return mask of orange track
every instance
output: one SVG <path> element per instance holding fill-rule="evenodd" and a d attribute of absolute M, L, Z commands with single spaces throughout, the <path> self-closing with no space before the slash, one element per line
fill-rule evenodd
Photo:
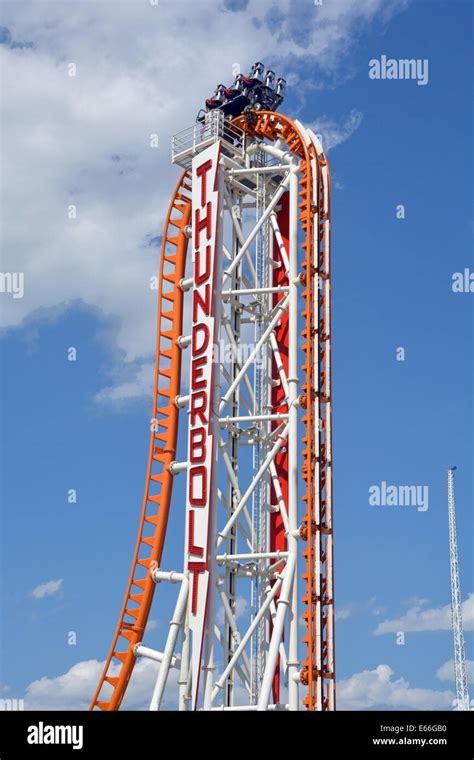
<path fill-rule="evenodd" d="M 178 284 L 184 276 L 188 239 L 185 234 L 185 227 L 189 224 L 191 212 L 189 176 L 184 172 L 177 186 L 167 216 L 163 239 L 159 278 L 157 330 L 154 401 L 145 491 L 136 547 L 124 601 L 112 646 L 90 709 L 117 710 L 120 706 L 136 660 L 133 648 L 142 640 L 154 594 L 155 584 L 150 571 L 160 566 L 168 520 L 173 478 L 168 467 L 176 456 L 179 411 L 174 402 L 180 390 L 181 368 L 181 350 L 176 341 L 182 333 L 183 308 L 183 293 Z M 109 684 L 113 691 L 106 696 L 100 696 L 104 684 Z M 114 673 L 118 664 L 119 672 Z"/>
<path fill-rule="evenodd" d="M 240 115 L 233 123 L 249 135 L 258 139 L 274 141 L 281 137 L 289 150 L 301 159 L 300 188 L 300 223 L 304 238 L 302 259 L 304 308 L 302 313 L 305 362 L 303 366 L 302 404 L 305 409 L 303 421 L 305 426 L 302 475 L 305 486 L 304 500 L 307 506 L 300 533 L 307 543 L 304 551 L 306 592 L 303 598 L 306 608 L 303 617 L 306 624 L 306 657 L 302 663 L 303 681 L 309 689 L 304 701 L 308 710 L 316 710 L 318 679 L 323 681 L 323 710 L 329 709 L 324 684 L 336 677 L 327 664 L 328 651 L 325 642 L 329 633 L 328 606 L 334 604 L 327 592 L 327 579 L 322 577 L 319 597 L 315 572 L 316 545 L 319 541 L 322 567 L 327 567 L 326 540 L 332 533 L 331 507 L 327 480 L 332 477 L 332 467 L 326 447 L 326 433 L 330 420 L 330 380 L 324 359 L 330 348 L 330 335 L 324 332 L 324 297 L 318 287 L 318 276 L 324 281 L 330 279 L 321 251 L 324 225 L 330 218 L 322 213 L 321 169 L 328 166 L 324 154 L 317 155 L 313 144 L 308 145 L 293 122 L 280 114 L 261 111 L 251 121 Z M 90 709 L 115 710 L 119 708 L 135 663 L 134 647 L 142 640 L 153 596 L 155 585 L 150 570 L 159 566 L 163 550 L 171 497 L 172 481 L 169 465 L 175 459 L 177 436 L 178 410 L 173 401 L 180 391 L 181 351 L 176 341 L 181 334 L 183 294 L 178 284 L 184 276 L 187 246 L 184 230 L 190 219 L 189 177 L 185 172 L 177 185 L 166 221 L 160 268 L 154 407 L 153 417 L 161 415 L 158 423 L 163 432 L 152 431 L 144 499 L 136 548 L 124 602 L 112 647 Z M 317 601 L 321 601 L 322 667 L 317 666 L 316 616 Z M 318 203 L 314 206 L 311 191 L 311 161 L 314 157 L 317 165 L 319 193 Z M 327 410 L 319 433 L 314 399 Z M 315 514 L 316 495 L 319 490 L 322 506 L 320 516 Z M 110 684 L 113 693 L 101 698 L 101 691 L 105 684 Z M 314 356 L 315 337 L 319 331 L 319 357 Z M 313 259 L 315 238 L 317 242 L 317 266 Z M 178 230 L 173 238 L 169 236 L 170 224 Z M 314 236 L 314 216 L 318 213 L 318 228 Z M 118 652 L 118 645 L 121 638 L 126 641 Z M 169 343 L 165 350 L 162 344 L 163 338 Z M 319 377 L 315 377 L 315 362 L 318 367 Z M 160 387 L 163 380 L 169 382 L 165 388 Z M 319 477 L 314 473 L 319 464 Z"/>

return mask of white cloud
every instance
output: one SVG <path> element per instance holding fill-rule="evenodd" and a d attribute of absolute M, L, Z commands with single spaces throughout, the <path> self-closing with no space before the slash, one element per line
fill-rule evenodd
<path fill-rule="evenodd" d="M 344 606 L 345 607 L 336 608 L 336 620 L 342 621 L 347 619 L 355 613 L 369 610 L 372 615 L 377 616 L 383 611 L 383 608 L 377 606 L 376 597 L 372 597 L 366 600 L 351 602 Z"/>
<path fill-rule="evenodd" d="M 59 579 L 55 580 L 52 580 L 45 583 L 41 584 L 34 588 L 31 592 L 31 596 L 37 599 L 42 599 L 46 597 L 51 596 L 59 592 L 63 585 L 63 579 Z"/>
<path fill-rule="evenodd" d="M 346 607 L 340 608 L 336 610 L 335 617 L 336 621 L 345 620 L 349 618 L 351 616 L 352 612 L 352 608 L 350 606 Z"/>
<path fill-rule="evenodd" d="M 323 148 L 326 152 L 348 140 L 359 127 L 363 119 L 363 115 L 360 111 L 353 109 L 343 122 L 338 122 L 324 115 L 312 122 L 309 126 L 319 137 Z"/>
<path fill-rule="evenodd" d="M 430 710 L 451 709 L 454 695 L 450 690 L 440 691 L 426 689 L 414 688 L 403 678 L 393 679 L 394 673 L 388 665 L 382 664 L 373 670 L 360 672 L 338 682 L 338 709 L 425 709 Z M 65 673 L 53 678 L 44 677 L 34 681 L 27 687 L 24 697 L 26 710 L 84 710 L 88 708 L 103 669 L 104 663 L 96 660 L 89 660 L 76 663 Z M 142 710 L 148 709 L 159 666 L 148 659 L 142 658 L 137 662 L 122 705 L 123 709 Z M 163 707 L 170 709 L 176 696 L 177 680 L 177 671 L 173 670 L 170 675 Z M 111 675 L 118 674 L 118 664 L 111 670 Z"/>
<path fill-rule="evenodd" d="M 55 678 L 43 677 L 30 683 L 25 692 L 25 708 L 29 710 L 39 709 L 44 710 L 58 710 L 62 709 L 69 710 L 83 710 L 87 709 L 96 687 L 104 664 L 94 660 L 76 663 L 69 671 Z"/>
<path fill-rule="evenodd" d="M 154 362 L 145 362 L 136 366 L 132 366 L 128 368 L 130 379 L 114 384 L 108 385 L 95 395 L 96 402 L 105 402 L 110 403 L 121 402 L 125 402 L 133 399 L 145 397 L 151 397 L 153 389 L 154 373 Z"/>
<path fill-rule="evenodd" d="M 454 682 L 454 660 L 449 660 L 441 666 L 438 670 L 436 674 L 437 678 L 441 681 L 449 681 Z M 465 660 L 466 667 L 466 671 L 468 683 L 474 684 L 474 660 Z"/>
<path fill-rule="evenodd" d="M 87 710 L 92 699 L 105 663 L 94 660 L 88 660 L 76 663 L 65 673 L 53 678 L 43 677 L 29 684 L 24 696 L 26 710 Z M 122 704 L 122 709 L 139 710 L 144 710 L 148 709 L 159 666 L 157 663 L 145 658 L 140 658 L 135 666 L 128 688 Z M 177 670 L 172 670 L 169 677 L 168 696 L 168 701 L 175 692 L 177 684 Z M 118 674 L 119 666 L 117 663 L 110 671 L 112 676 Z M 165 700 L 164 707 L 170 704 Z"/>
<path fill-rule="evenodd" d="M 103 316 L 108 332 L 108 345 L 117 348 L 111 384 L 96 396 L 99 401 L 129 399 L 149 392 L 148 363 L 153 353 L 156 291 L 150 290 L 150 279 L 157 271 L 158 249 L 149 240 L 159 235 L 169 198 L 179 174 L 169 163 L 171 134 L 193 123 L 198 108 L 220 79 L 231 81 L 234 62 L 247 69 L 257 56 L 308 88 L 310 78 L 302 79 L 302 68 L 310 55 L 324 73 L 339 71 L 357 37 L 354 30 L 406 7 L 406 0 L 342 0 L 305 11 L 304 39 L 297 35 L 302 8 L 292 0 L 279 1 L 277 26 L 273 0 L 250 1 L 245 13 L 225 11 L 221 0 L 202 2 L 160 0 L 157 8 L 144 3 L 3 3 L 3 22 L 14 40 L 33 41 L 34 47 L 16 48 L 0 45 L 3 105 L 2 128 L 4 196 L 2 245 L 4 271 L 24 272 L 24 298 L 2 298 L 2 324 L 11 328 L 54 307 L 57 316 L 69 304 L 80 301 Z M 332 146 L 339 144 L 357 127 L 359 116 L 355 110 L 340 127 L 327 117 L 319 121 Z M 159 133 L 159 149 L 149 147 L 150 133 Z M 69 77 L 67 67 L 72 61 L 77 67 L 76 77 Z M 77 207 L 77 219 L 68 219 L 68 206 Z"/>
<path fill-rule="evenodd" d="M 374 631 L 375 635 L 380 635 L 390 633 L 396 633 L 400 631 L 407 632 L 436 631 L 439 630 L 450 630 L 452 626 L 451 617 L 451 607 L 449 604 L 441 607 L 425 609 L 426 600 L 416 600 L 411 608 L 402 616 L 398 618 L 381 622 Z M 474 593 L 469 593 L 467 598 L 463 603 L 463 622 L 464 630 L 474 630 Z"/>
<path fill-rule="evenodd" d="M 389 709 L 450 710 L 455 696 L 452 691 L 440 691 L 411 687 L 408 681 L 403 678 L 393 679 L 394 671 L 386 664 L 381 664 L 373 670 L 366 670 L 338 682 L 337 691 L 338 708 L 350 710 Z"/>

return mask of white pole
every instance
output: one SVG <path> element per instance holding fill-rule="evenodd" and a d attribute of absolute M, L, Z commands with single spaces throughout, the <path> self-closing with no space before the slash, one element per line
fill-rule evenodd
<path fill-rule="evenodd" d="M 138 643 L 134 649 L 134 653 L 136 657 L 144 657 L 160 663 L 162 663 L 164 657 L 164 653 L 150 648 L 143 645 L 144 644 Z M 177 657 L 173 656 L 170 662 L 170 668 L 176 668 L 180 667 L 180 662 Z"/>
<path fill-rule="evenodd" d="M 296 559 L 295 555 L 289 555 L 284 574 L 284 578 L 281 589 L 281 594 L 277 601 L 277 612 L 274 621 L 274 625 L 269 647 L 265 670 L 262 681 L 258 703 L 258 710 L 263 711 L 267 710 L 270 698 L 272 687 L 274 674 L 282 637 L 287 609 L 292 592 L 292 589 L 295 572 Z M 290 710 L 294 708 L 290 705 Z"/>
<path fill-rule="evenodd" d="M 187 711 L 190 703 L 190 692 L 189 694 L 190 681 L 189 677 L 190 671 L 190 643 L 189 616 L 189 605 L 187 605 L 182 631 L 181 650 L 181 664 L 178 683 L 179 689 L 179 711 Z"/>
<path fill-rule="evenodd" d="M 158 711 L 160 707 L 172 660 L 178 634 L 183 621 L 188 599 L 189 581 L 186 576 L 182 582 L 175 610 L 172 618 L 166 644 L 164 649 L 162 662 L 159 671 L 150 705 L 150 711 Z"/>
<path fill-rule="evenodd" d="M 288 544 L 289 553 L 295 558 L 291 599 L 289 630 L 288 663 L 289 707 L 292 711 L 299 709 L 299 691 L 297 677 L 299 669 L 298 638 L 298 570 L 297 566 L 298 546 L 297 532 L 298 524 L 298 411 L 297 403 L 298 395 L 298 290 L 296 284 L 298 273 L 298 177 L 296 169 L 293 165 L 290 173 L 289 224 L 289 280 L 290 286 L 289 301 L 289 343 L 288 366 L 289 409 L 288 460 L 288 521 L 289 525 Z"/>

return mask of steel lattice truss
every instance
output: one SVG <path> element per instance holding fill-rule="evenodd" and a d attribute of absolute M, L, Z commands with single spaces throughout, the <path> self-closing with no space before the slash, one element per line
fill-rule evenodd
<path fill-rule="evenodd" d="M 448 514 L 450 561 L 451 593 L 451 604 L 454 652 L 454 662 L 456 693 L 456 707 L 458 711 L 470 710 L 465 659 L 464 634 L 463 630 L 462 607 L 457 541 L 454 481 L 454 467 L 448 471 Z"/>
<path fill-rule="evenodd" d="M 117 631 L 91 709 L 115 710 L 119 708 L 138 656 L 160 662 L 149 708 L 256 710 L 290 709 L 335 710 L 331 406 L 330 229 L 330 189 L 328 164 L 317 137 L 306 127 L 274 112 L 261 112 L 229 122 L 218 109 L 209 113 L 205 121 L 174 137 L 173 160 L 185 169 L 169 206 L 160 265 L 154 407 L 146 485 L 135 556 Z M 163 652 L 143 644 L 155 587 L 174 582 L 177 601 Z M 172 567 L 161 567 L 169 510 L 183 513 L 183 553 Z M 177 459 L 178 418 L 187 427 L 188 449 L 185 460 Z M 174 478 L 186 478 L 186 502 L 171 499 Z M 238 616 L 242 599 L 248 615 Z"/>

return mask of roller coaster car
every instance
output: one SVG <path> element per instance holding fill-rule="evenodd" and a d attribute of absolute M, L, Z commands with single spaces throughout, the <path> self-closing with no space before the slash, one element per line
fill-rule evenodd
<path fill-rule="evenodd" d="M 264 64 L 256 62 L 248 76 L 238 75 L 233 84 L 229 87 L 219 84 L 212 97 L 205 100 L 205 111 L 200 113 L 197 120 L 204 121 L 205 113 L 218 108 L 229 118 L 234 118 L 245 112 L 250 112 L 258 110 L 276 110 L 285 97 L 286 81 L 282 78 L 276 79 L 273 71 L 269 70 L 265 71 Z"/>

